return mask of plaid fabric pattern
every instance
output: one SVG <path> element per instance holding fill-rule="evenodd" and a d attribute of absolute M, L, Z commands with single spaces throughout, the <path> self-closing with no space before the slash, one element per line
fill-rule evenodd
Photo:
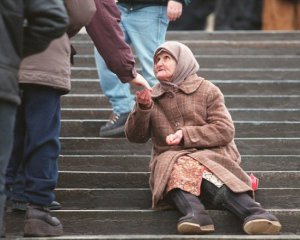
<path fill-rule="evenodd" d="M 153 146 L 152 156 L 149 167 L 151 172 L 150 177 L 150 186 L 152 190 L 152 195 L 153 207 L 157 207 L 158 202 L 163 199 L 164 193 L 174 165 L 179 157 L 186 155 L 196 160 L 204 166 L 234 192 L 241 192 L 252 191 L 250 178 L 247 174 L 239 165 L 241 160 L 240 155 L 234 141 L 235 128 L 233 122 L 224 102 L 224 97 L 220 90 L 212 83 L 194 74 L 187 78 L 179 87 L 179 91 L 164 91 L 159 84 L 154 87 L 153 92 L 153 105 L 151 109 L 141 110 L 137 104 L 129 116 L 126 125 L 126 134 L 129 141 L 140 143 L 146 142 L 151 138 Z M 166 144 L 166 136 L 174 132 L 179 129 L 182 129 L 184 137 L 183 144 L 176 146 L 170 146 Z"/>

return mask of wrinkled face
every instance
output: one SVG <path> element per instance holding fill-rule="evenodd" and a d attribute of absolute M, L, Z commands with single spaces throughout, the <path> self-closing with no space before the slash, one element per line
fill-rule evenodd
<path fill-rule="evenodd" d="M 158 54 L 154 60 L 154 72 L 157 79 L 161 81 L 171 81 L 171 79 L 175 71 L 176 66 L 177 64 L 174 58 L 169 54 L 165 52 L 162 52 Z"/>

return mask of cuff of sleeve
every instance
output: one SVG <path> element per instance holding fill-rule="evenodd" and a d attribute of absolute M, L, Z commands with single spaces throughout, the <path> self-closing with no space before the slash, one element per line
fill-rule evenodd
<path fill-rule="evenodd" d="M 187 130 L 184 126 L 183 128 L 179 128 L 182 130 L 183 134 L 183 139 L 182 143 L 184 147 L 189 147 L 191 145 L 191 141 L 190 143 Z"/>
<path fill-rule="evenodd" d="M 129 70 L 128 74 L 125 75 L 127 76 L 118 76 L 122 82 L 123 83 L 128 83 L 134 79 L 135 77 L 136 79 L 137 73 L 137 72 L 135 68 L 131 68 L 133 69 Z"/>
<path fill-rule="evenodd" d="M 173 0 L 171 1 L 175 1 L 183 4 L 184 6 L 185 4 L 183 0 Z"/>
<path fill-rule="evenodd" d="M 138 110 L 143 112 L 147 112 L 151 110 L 153 105 L 153 104 L 152 102 L 150 107 L 142 107 L 140 104 L 136 103 L 137 107 Z"/>

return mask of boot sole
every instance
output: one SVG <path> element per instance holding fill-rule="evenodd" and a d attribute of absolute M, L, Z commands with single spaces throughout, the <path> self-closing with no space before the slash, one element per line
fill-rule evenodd
<path fill-rule="evenodd" d="M 27 237 L 40 237 L 55 236 L 59 236 L 63 235 L 63 228 L 62 224 L 56 225 L 58 226 L 53 226 L 41 220 L 37 219 L 27 219 L 29 220 L 25 220 L 24 232 L 24 236 Z"/>
<path fill-rule="evenodd" d="M 270 221 L 266 219 L 257 219 L 247 222 L 243 227 L 245 232 L 250 235 L 261 234 L 275 235 L 279 234 L 280 231 L 282 226 L 281 225 L 278 221 Z"/>
<path fill-rule="evenodd" d="M 201 225 L 187 222 L 182 222 L 184 223 L 180 223 L 177 227 L 178 232 L 182 234 L 205 234 L 210 233 L 215 231 L 213 230 L 215 230 L 213 225 L 199 226 Z"/>

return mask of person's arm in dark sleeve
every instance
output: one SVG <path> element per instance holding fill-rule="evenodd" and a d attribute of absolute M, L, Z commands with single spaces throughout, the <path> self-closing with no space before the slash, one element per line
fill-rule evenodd
<path fill-rule="evenodd" d="M 96 7 L 97 9 L 92 20 L 86 27 L 86 29 L 94 44 L 100 54 L 103 58 L 107 65 L 110 70 L 116 74 L 123 83 L 128 82 L 136 78 L 137 74 L 135 67 L 135 62 L 133 54 L 129 45 L 125 42 L 123 33 L 119 25 L 120 17 L 120 13 L 118 9 L 114 0 L 95 0 Z"/>
<path fill-rule="evenodd" d="M 37 53 L 42 51 L 46 49 L 52 40 L 61 36 L 65 33 L 68 25 L 68 16 L 64 4 L 62 0 L 24 0 L 24 16 L 27 21 L 24 30 L 24 44 L 23 57 Z"/>

